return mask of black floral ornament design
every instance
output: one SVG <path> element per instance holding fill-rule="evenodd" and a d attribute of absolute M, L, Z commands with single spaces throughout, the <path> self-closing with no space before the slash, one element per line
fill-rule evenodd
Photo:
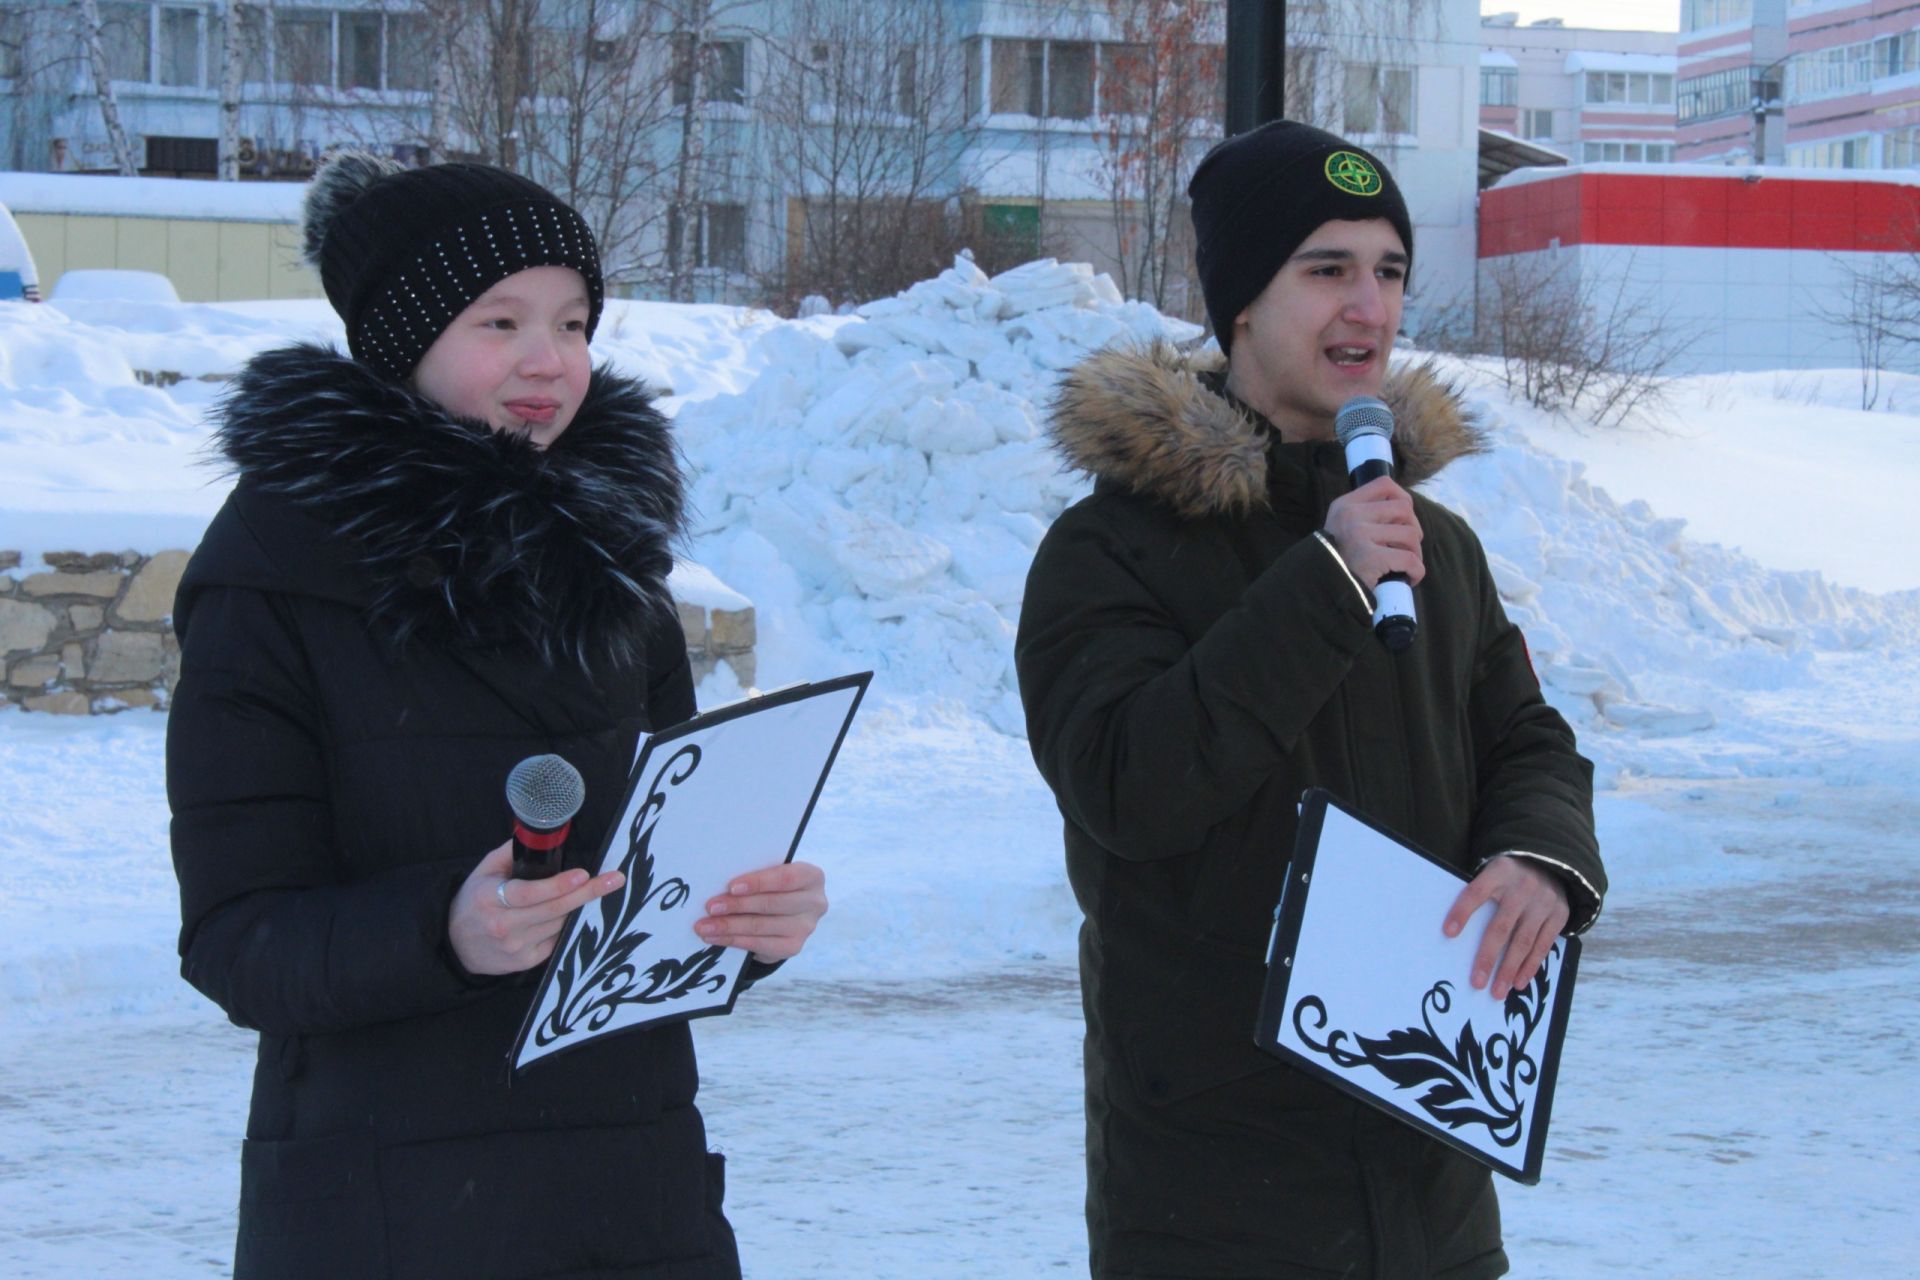
<path fill-rule="evenodd" d="M 1317 996 L 1304 996 L 1293 1007 L 1294 1030 L 1303 1043 L 1342 1068 L 1372 1067 L 1400 1089 L 1429 1086 L 1416 1101 L 1435 1122 L 1454 1130 L 1483 1125 L 1494 1142 L 1505 1148 L 1517 1144 L 1525 1130 L 1526 1109 L 1540 1070 L 1529 1046 L 1549 1002 L 1551 964 L 1543 964 L 1532 983 L 1509 993 L 1503 1007 L 1508 1032 L 1480 1041 L 1470 1019 L 1464 1021 L 1450 1047 L 1435 1027 L 1435 1018 L 1450 1012 L 1453 984 L 1442 980 L 1429 989 L 1421 1001 L 1421 1027 L 1395 1030 L 1378 1039 L 1339 1029 L 1316 1040 L 1329 1022 L 1325 1003 Z M 1564 944 L 1556 942 L 1550 957 L 1559 957 Z"/>
<path fill-rule="evenodd" d="M 554 1007 L 535 1029 L 534 1042 L 544 1048 L 580 1030 L 598 1031 L 625 1005 L 666 1003 L 697 991 L 718 991 L 727 976 L 714 970 L 725 949 L 718 945 L 706 946 L 683 958 L 662 958 L 641 971 L 633 954 L 654 934 L 634 926 L 649 906 L 663 913 L 679 908 L 690 895 L 690 887 L 678 876 L 654 884 L 653 832 L 667 803 L 669 789 L 685 782 L 698 769 L 702 752 L 691 743 L 667 759 L 649 783 L 647 798 L 629 828 L 629 850 L 621 865 L 627 879 L 622 889 L 597 900 L 598 925 L 583 918 L 554 974 Z"/>

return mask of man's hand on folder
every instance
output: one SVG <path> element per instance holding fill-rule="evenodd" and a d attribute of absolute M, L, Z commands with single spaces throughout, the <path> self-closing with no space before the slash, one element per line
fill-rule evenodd
<path fill-rule="evenodd" d="M 1551 873 L 1522 858 L 1503 856 L 1492 859 L 1459 895 L 1442 924 L 1447 937 L 1457 937 L 1475 911 L 1489 900 L 1499 904 L 1481 939 L 1470 980 L 1476 990 L 1492 984 L 1488 994 L 1502 1001 L 1510 990 L 1532 980 L 1570 916 L 1566 887 Z"/>
<path fill-rule="evenodd" d="M 771 964 L 797 956 L 828 907 L 824 886 L 824 872 L 813 864 L 795 861 L 738 876 L 728 885 L 728 892 L 706 903 L 708 915 L 694 924 L 701 938 L 728 946 L 748 948 L 755 959 Z"/>

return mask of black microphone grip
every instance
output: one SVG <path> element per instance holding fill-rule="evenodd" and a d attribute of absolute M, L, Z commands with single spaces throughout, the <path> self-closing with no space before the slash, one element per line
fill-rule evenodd
<path fill-rule="evenodd" d="M 541 831 L 516 822 L 512 838 L 513 852 L 513 879 L 544 879 L 555 875 L 564 865 L 565 845 L 572 823 L 568 822 L 551 831 Z"/>
<path fill-rule="evenodd" d="M 1394 473 L 1391 462 L 1375 458 L 1366 460 L 1350 472 L 1351 487 L 1356 489 L 1382 476 L 1391 477 Z"/>

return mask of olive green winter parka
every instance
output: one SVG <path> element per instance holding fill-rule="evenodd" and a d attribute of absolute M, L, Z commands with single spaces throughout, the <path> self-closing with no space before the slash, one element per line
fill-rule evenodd
<path fill-rule="evenodd" d="M 1081 908 L 1091 1266 L 1095 1276 L 1477 1278 L 1505 1272 L 1497 1203 L 1485 1169 L 1284 1065 L 1251 1041 L 1266 945 L 1303 789 L 1320 786 L 1469 874 L 1490 856 L 1518 852 L 1547 863 L 1567 883 L 1574 932 L 1592 923 L 1605 888 L 1591 816 L 1591 773 L 1563 719 L 1543 701 L 1519 631 L 1506 619 L 1479 542 L 1460 518 L 1416 493 L 1427 577 L 1416 592 L 1421 628 L 1411 651 L 1394 656 L 1373 636 L 1366 596 L 1317 530 L 1349 482 L 1337 443 L 1289 443 L 1222 391 L 1219 374 L 1162 348 L 1098 354 L 1066 377 L 1051 428 L 1067 461 L 1097 478 L 1094 493 L 1064 513 L 1042 541 L 1029 575 L 1015 653 L 1032 750 L 1064 816 L 1068 872 Z M 1398 475 L 1414 486 L 1482 443 L 1448 388 L 1417 368 L 1390 375 L 1384 398 L 1396 409 Z"/>

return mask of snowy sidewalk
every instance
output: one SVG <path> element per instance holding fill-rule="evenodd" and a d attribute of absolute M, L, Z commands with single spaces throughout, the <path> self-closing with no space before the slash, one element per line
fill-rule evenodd
<path fill-rule="evenodd" d="M 1905 1076 L 1920 1052 L 1913 993 L 1920 984 L 1920 877 L 1913 876 L 1907 797 L 1893 784 L 1821 787 L 1784 808 L 1774 782 L 1655 783 L 1602 803 L 1602 826 L 1620 840 L 1715 840 L 1739 866 L 1711 884 L 1620 889 L 1587 952 L 1542 1186 L 1501 1188 L 1517 1277 L 1852 1277 L 1904 1275 L 1920 1244 L 1909 1195 L 1920 1180 L 1920 1112 Z M 765 1280 L 1083 1275 L 1077 994 L 1065 956 L 1047 961 L 880 986 L 782 977 L 698 1032 L 713 1143 L 730 1154 L 729 1201 L 750 1275 Z M 71 1021 L 0 1026 L 0 1273 L 18 1280 L 74 1276 L 211 1277 L 226 1273 L 252 1042 L 183 990 L 164 988 L 138 1014 L 86 1007 Z"/>

